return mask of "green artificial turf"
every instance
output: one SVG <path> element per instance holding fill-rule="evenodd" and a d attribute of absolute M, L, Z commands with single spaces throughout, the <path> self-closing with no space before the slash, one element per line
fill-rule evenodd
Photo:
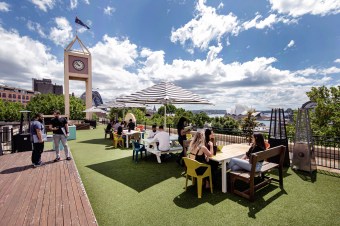
<path fill-rule="evenodd" d="M 197 198 L 196 186 L 192 186 L 190 181 L 188 191 L 184 191 L 185 179 L 181 174 L 184 170 L 172 159 L 159 165 L 154 156 L 149 156 L 148 161 L 142 160 L 136 164 L 132 159 L 132 149 L 113 149 L 111 140 L 104 138 L 104 131 L 102 125 L 96 129 L 90 130 L 77 131 L 77 139 L 69 142 L 72 153 L 99 225 L 338 225 L 340 217 L 340 176 L 336 174 L 327 174 L 318 172 L 314 182 L 310 179 L 309 174 L 287 170 L 284 179 L 284 187 L 285 191 L 281 191 L 275 182 L 256 193 L 256 201 L 252 203 L 238 196 L 228 193 L 222 193 L 220 185 L 214 188 L 214 193 L 204 190 L 201 200 Z"/>

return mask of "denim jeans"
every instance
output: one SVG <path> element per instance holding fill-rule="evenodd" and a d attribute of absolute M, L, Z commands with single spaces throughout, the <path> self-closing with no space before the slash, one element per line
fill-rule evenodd
<path fill-rule="evenodd" d="M 228 166 L 232 171 L 242 170 L 243 169 L 249 171 L 251 171 L 252 164 L 249 163 L 249 160 L 245 160 L 237 158 L 232 158 L 229 163 Z M 262 162 L 257 162 L 256 165 L 255 171 L 257 172 L 261 170 L 262 164 Z"/>
<path fill-rule="evenodd" d="M 54 143 L 54 147 L 56 152 L 56 157 L 59 158 L 60 158 L 60 153 L 59 146 L 60 140 L 62 144 L 63 145 L 66 157 L 70 157 L 69 147 L 68 146 L 67 141 L 67 137 L 63 134 L 53 134 Z"/>

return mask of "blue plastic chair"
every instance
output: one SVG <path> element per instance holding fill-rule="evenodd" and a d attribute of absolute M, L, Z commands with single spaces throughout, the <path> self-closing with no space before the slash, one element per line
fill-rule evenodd
<path fill-rule="evenodd" d="M 143 157 L 143 150 L 145 153 L 145 159 L 147 156 L 146 149 L 144 145 L 139 143 L 140 142 L 134 141 L 133 142 L 133 161 L 134 159 L 137 164 L 138 160 L 138 154 L 141 153 L 141 160 Z"/>

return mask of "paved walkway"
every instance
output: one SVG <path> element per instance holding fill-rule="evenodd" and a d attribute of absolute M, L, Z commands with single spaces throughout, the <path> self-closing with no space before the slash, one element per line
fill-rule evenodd
<path fill-rule="evenodd" d="M 54 164 L 55 153 L 51 151 L 47 151 L 43 153 L 42 159 L 46 164 L 34 169 L 31 164 L 31 152 L 24 152 L 0 156 L 0 225 L 4 225 L 8 226 L 15 225 L 97 225 L 95 217 L 79 176 L 74 161 L 69 161 L 63 160 Z"/>

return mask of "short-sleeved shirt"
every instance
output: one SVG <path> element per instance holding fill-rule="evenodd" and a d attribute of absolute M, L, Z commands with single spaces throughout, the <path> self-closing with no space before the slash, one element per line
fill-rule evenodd
<path fill-rule="evenodd" d="M 155 138 L 153 137 L 157 134 L 157 130 L 156 132 L 151 131 L 149 134 L 148 138 Z"/>
<path fill-rule="evenodd" d="M 162 132 L 159 132 L 154 136 L 153 141 L 155 141 L 159 142 L 158 149 L 161 151 L 168 151 L 170 148 L 170 137 L 168 133 L 164 131 L 160 131 Z"/>
<path fill-rule="evenodd" d="M 36 129 L 42 130 L 41 131 L 43 134 L 44 132 L 44 125 L 40 122 L 36 120 L 32 122 L 30 130 L 31 135 L 37 135 Z"/>
<path fill-rule="evenodd" d="M 61 117 L 59 118 L 53 118 L 51 121 L 52 127 L 57 128 L 59 129 L 57 130 L 53 130 L 53 134 L 64 134 L 62 130 L 63 127 L 66 130 L 65 125 L 69 122 L 67 122 L 66 118 Z M 64 131 L 67 133 L 69 131 Z"/>
<path fill-rule="evenodd" d="M 128 125 L 128 129 L 130 130 L 134 130 L 135 128 L 135 123 L 133 122 L 129 122 Z"/>

